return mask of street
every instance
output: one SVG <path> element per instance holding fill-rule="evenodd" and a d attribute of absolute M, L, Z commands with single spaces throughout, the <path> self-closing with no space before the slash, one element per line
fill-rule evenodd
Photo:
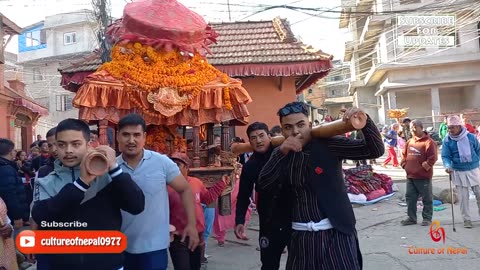
<path fill-rule="evenodd" d="M 442 211 L 434 212 L 433 220 L 438 220 L 445 231 L 446 241 L 434 242 L 429 233 L 430 227 L 423 227 L 419 225 L 401 226 L 400 221 L 406 217 L 406 207 L 398 204 L 403 196 L 405 189 L 404 170 L 394 168 L 386 169 L 379 166 L 374 166 L 375 172 L 389 174 L 394 180 L 400 190 L 396 195 L 387 200 L 372 205 L 364 206 L 354 205 L 354 210 L 357 220 L 357 229 L 364 262 L 364 269 L 369 270 L 405 270 L 409 269 L 422 270 L 436 269 L 434 270 L 471 269 L 475 265 L 480 264 L 480 220 L 475 200 L 470 200 L 474 229 L 464 229 L 458 203 L 454 207 L 456 228 L 457 232 L 453 232 L 452 227 L 451 204 L 444 204 L 447 208 Z M 228 233 L 225 247 L 219 247 L 214 239 L 210 238 L 208 252 L 211 256 L 205 269 L 212 270 L 219 270 L 230 269 L 235 270 L 260 269 L 259 251 L 256 251 L 258 234 L 258 216 L 253 214 L 248 231 L 249 241 L 237 241 L 232 231 Z M 433 181 L 434 190 L 449 188 L 449 181 L 439 160 L 435 167 L 435 173 Z M 427 249 L 445 247 L 445 254 L 408 254 L 411 246 Z M 446 254 L 453 250 L 447 248 L 468 248 L 468 254 Z M 286 253 L 282 259 L 281 269 L 284 269 L 287 256 Z M 417 214 L 421 223 L 421 209 Z"/>

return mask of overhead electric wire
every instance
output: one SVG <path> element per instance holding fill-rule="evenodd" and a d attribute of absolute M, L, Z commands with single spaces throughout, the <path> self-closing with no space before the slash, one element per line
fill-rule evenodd
<path fill-rule="evenodd" d="M 370 48 L 368 54 L 364 56 L 357 60 L 353 60 L 356 62 L 352 64 L 358 65 L 361 65 L 360 61 L 367 57 L 372 55 L 376 53 L 377 52 L 373 49 L 375 48 Z M 462 10 L 457 10 L 454 12 L 458 13 L 461 13 L 462 11 L 474 9 L 480 9 L 480 5 L 478 2 L 477 4 L 473 6 L 473 7 L 469 5 L 468 8 L 466 8 Z M 471 18 L 471 21 L 465 22 L 463 22 L 463 25 L 458 25 L 458 27 L 457 31 L 461 29 L 466 25 L 470 25 L 476 22 L 475 18 Z M 388 48 L 392 43 L 396 43 L 398 41 L 397 40 L 393 35 L 392 38 L 385 46 Z M 402 54 L 396 56 L 397 60 L 400 58 L 405 58 L 403 57 L 407 55 L 415 52 L 412 51 L 408 53 L 407 53 L 402 52 Z M 385 32 L 382 33 L 387 34 L 388 34 L 395 31 L 396 29 L 393 25 L 391 29 Z M 436 54 L 435 51 L 434 53 L 428 54 L 423 54 L 417 57 L 428 57 L 431 55 Z M 362 77 L 369 72 L 369 68 L 368 70 L 358 76 Z M 388 55 L 395 50 L 395 48 L 387 52 L 387 56 Z M 467 17 L 471 14 L 466 14 L 464 17 Z M 444 50 L 453 49 L 451 48 L 447 48 Z M 395 62 L 393 61 L 388 61 L 388 63 Z M 362 28 L 365 26 L 361 26 L 357 28 Z M 456 45 L 461 47 L 461 44 Z M 460 19 L 463 19 L 463 17 L 460 17 Z M 358 52 L 358 50 L 354 52 Z M 362 70 L 363 68 L 359 69 Z"/>

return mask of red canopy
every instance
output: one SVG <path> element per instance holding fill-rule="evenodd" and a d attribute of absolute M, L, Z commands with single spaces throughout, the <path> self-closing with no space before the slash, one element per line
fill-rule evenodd
<path fill-rule="evenodd" d="M 148 0 L 126 4 L 124 11 L 123 18 L 114 23 L 107 31 L 107 35 L 112 43 L 121 42 L 139 42 L 146 45 L 149 45 L 158 49 L 162 47 L 168 49 L 175 47 L 187 52 L 202 52 L 207 49 L 207 46 L 215 42 L 215 38 L 218 36 L 214 30 L 209 27 L 202 17 L 175 0 Z"/>

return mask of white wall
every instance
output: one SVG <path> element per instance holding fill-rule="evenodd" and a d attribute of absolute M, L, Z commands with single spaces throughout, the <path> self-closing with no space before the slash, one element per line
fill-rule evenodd
<path fill-rule="evenodd" d="M 458 112 L 465 109 L 469 108 L 470 92 L 464 87 L 445 87 L 443 88 L 439 88 L 440 104 L 441 112 L 443 113 L 454 112 Z"/>
<path fill-rule="evenodd" d="M 65 118 L 78 118 L 78 110 L 74 109 L 66 111 L 57 111 L 57 96 L 62 95 L 69 95 L 73 98 L 74 94 L 64 89 L 60 86 L 61 76 L 58 70 L 60 66 L 58 62 L 44 62 L 46 63 L 25 64 L 23 69 L 24 73 L 23 81 L 26 85 L 25 89 L 27 94 L 40 104 L 47 107 L 49 110 L 49 115 L 45 117 L 42 117 L 43 121 L 42 126 L 47 130 L 52 127 Z M 34 78 L 34 74 L 39 71 L 43 74 L 43 79 L 39 78 Z"/>
<path fill-rule="evenodd" d="M 390 82 L 407 82 L 413 80 L 442 79 L 451 78 L 455 81 L 461 76 L 469 76 L 473 75 L 478 77 L 480 80 L 480 63 L 476 62 L 472 62 L 470 63 L 455 63 L 435 66 L 412 68 L 400 70 L 394 70 L 390 71 L 388 77 Z"/>
<path fill-rule="evenodd" d="M 396 100 L 397 108 L 409 108 L 408 113 L 409 116 L 414 116 L 421 117 L 431 115 L 431 108 L 432 110 L 431 104 L 430 91 L 431 90 L 427 89 L 422 91 L 396 91 Z"/>
<path fill-rule="evenodd" d="M 377 98 L 375 95 L 375 89 L 372 87 L 358 87 L 356 90 L 354 97 L 354 106 L 357 106 L 361 108 L 377 123 L 380 121 L 379 116 L 378 109 Z"/>

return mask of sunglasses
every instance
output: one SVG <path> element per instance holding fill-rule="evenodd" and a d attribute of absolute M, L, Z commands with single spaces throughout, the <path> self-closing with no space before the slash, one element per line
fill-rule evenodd
<path fill-rule="evenodd" d="M 284 117 L 294 113 L 299 113 L 308 114 L 308 110 L 306 105 L 304 104 L 299 103 L 294 105 L 282 108 L 279 112 L 278 114 L 280 117 Z"/>

